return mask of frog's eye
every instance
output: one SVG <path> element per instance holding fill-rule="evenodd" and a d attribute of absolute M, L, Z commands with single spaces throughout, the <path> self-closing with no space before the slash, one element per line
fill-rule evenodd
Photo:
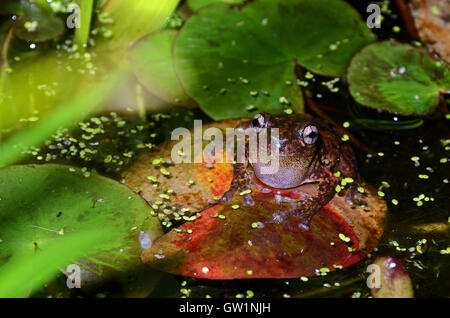
<path fill-rule="evenodd" d="M 319 134 L 318 128 L 314 125 L 307 125 L 303 130 L 303 139 L 306 144 L 311 145 L 315 143 L 317 141 Z"/>
<path fill-rule="evenodd" d="M 258 114 L 253 118 L 252 123 L 253 128 L 264 128 L 266 125 L 266 120 L 263 114 Z"/>

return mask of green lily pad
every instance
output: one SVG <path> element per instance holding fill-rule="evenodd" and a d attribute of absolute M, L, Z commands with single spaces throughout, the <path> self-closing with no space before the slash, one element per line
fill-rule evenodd
<path fill-rule="evenodd" d="M 27 1 L 21 1 L 20 6 L 23 9 L 24 15 L 17 20 L 14 32 L 15 36 L 22 40 L 36 42 L 45 42 L 56 38 L 62 35 L 66 29 L 63 20 L 59 17 L 53 14 L 49 7 L 49 4 L 45 2 L 39 4 Z"/>
<path fill-rule="evenodd" d="M 195 11 L 199 10 L 201 8 L 214 3 L 220 3 L 218 2 L 232 4 L 237 4 L 245 2 L 245 0 L 188 0 L 188 4 L 191 9 Z"/>
<path fill-rule="evenodd" d="M 166 30 L 157 32 L 145 37 L 135 44 L 130 54 L 131 66 L 136 76 L 142 85 L 153 94 L 158 97 L 169 103 L 191 107 L 196 106 L 194 101 L 187 95 L 179 82 L 175 72 L 172 60 L 172 44 L 178 32 L 174 30 Z"/>
<path fill-rule="evenodd" d="M 102 14 L 106 14 L 114 23 L 107 25 L 107 31 L 104 41 L 97 41 L 100 45 L 96 50 L 106 56 L 111 55 L 117 63 L 122 63 L 123 66 L 127 66 L 128 59 L 126 57 L 127 52 L 134 42 L 146 35 L 159 29 L 166 23 L 168 18 L 178 5 L 179 0 L 154 1 L 150 2 L 146 0 L 125 1 L 119 0 L 110 0 L 102 7 Z M 97 21 L 96 26 L 101 28 L 103 25 Z M 131 17 L 125 20 L 124 17 Z"/>
<path fill-rule="evenodd" d="M 63 21 L 58 17 L 52 15 L 48 15 L 44 18 L 40 19 L 36 19 L 29 17 L 19 19 L 14 32 L 15 36 L 22 40 L 36 42 L 43 42 L 51 40 L 56 38 L 62 35 L 65 31 L 65 26 Z"/>
<path fill-rule="evenodd" d="M 86 176 L 82 170 L 66 166 L 56 165 L 26 165 L 24 166 L 11 166 L 0 170 L 0 262 L 0 266 L 8 263 L 9 259 L 29 255 L 31 258 L 36 251 L 44 250 L 55 241 L 78 232 L 113 227 L 115 236 L 106 243 L 98 246 L 78 264 L 82 267 L 82 288 L 96 289 L 98 285 L 117 279 L 120 286 L 125 285 L 120 279 L 130 279 L 126 273 L 142 272 L 142 265 L 139 256 L 144 249 L 149 248 L 154 240 L 163 234 L 158 220 L 148 216 L 149 209 L 145 201 L 126 187 L 113 180 L 97 175 Z M 146 271 L 140 278 L 148 284 L 145 288 L 153 288 L 157 275 L 153 272 Z"/>
<path fill-rule="evenodd" d="M 348 69 L 348 80 L 351 94 L 357 102 L 363 105 L 396 113 L 424 115 L 428 113 L 438 105 L 440 92 L 450 92 L 450 68 L 445 62 L 432 60 L 424 49 L 392 41 L 386 41 L 369 45 L 362 49 L 352 60 Z"/>
<path fill-rule="evenodd" d="M 352 55 L 364 45 L 373 41 L 375 37 L 361 20 L 357 12 L 347 4 L 339 0 L 275 0 L 262 0 L 249 3 L 243 9 L 223 4 L 219 4 L 206 7 L 190 18 L 182 29 L 175 43 L 174 56 L 176 70 L 187 93 L 197 101 L 205 112 L 215 119 L 223 119 L 250 116 L 259 111 L 279 113 L 288 108 L 298 112 L 303 112 L 303 96 L 296 84 L 295 61 L 317 73 L 338 76 L 344 75 L 348 63 Z"/>

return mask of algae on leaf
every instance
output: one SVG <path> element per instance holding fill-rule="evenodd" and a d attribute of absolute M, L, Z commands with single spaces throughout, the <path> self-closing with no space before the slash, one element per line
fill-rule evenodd
<path fill-rule="evenodd" d="M 406 114 L 426 115 L 439 104 L 440 92 L 450 92 L 450 68 L 445 62 L 434 60 L 428 56 L 426 50 L 422 48 L 416 48 L 409 45 L 393 41 L 386 41 L 368 45 L 355 55 L 348 68 L 348 79 L 350 92 L 357 102 L 363 105 L 392 112 Z"/>
<path fill-rule="evenodd" d="M 303 112 L 303 97 L 301 91 L 296 85 L 296 76 L 294 70 L 297 62 L 314 72 L 332 76 L 343 76 L 347 65 L 352 55 L 364 45 L 373 41 L 375 37 L 363 22 L 357 12 L 347 4 L 339 0 L 270 0 L 262 0 L 247 4 L 242 9 L 225 4 L 212 5 L 204 8 L 190 18 L 182 29 L 176 41 L 174 50 L 175 68 L 187 93 L 197 101 L 205 112 L 215 119 L 235 118 L 249 116 L 261 111 L 280 113 L 289 108 L 297 112 Z"/>

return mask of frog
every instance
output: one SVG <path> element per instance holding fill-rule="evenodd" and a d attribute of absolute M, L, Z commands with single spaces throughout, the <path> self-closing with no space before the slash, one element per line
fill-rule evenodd
<path fill-rule="evenodd" d="M 237 192 L 243 197 L 243 206 L 254 206 L 255 202 L 251 194 L 252 186 L 257 188 L 263 192 L 270 192 L 270 189 L 294 190 L 304 184 L 309 183 L 318 183 L 317 194 L 312 195 L 304 193 L 296 199 L 295 198 L 278 196 L 278 201 L 291 203 L 292 208 L 284 211 L 273 213 L 273 221 L 280 223 L 285 221 L 292 216 L 300 217 L 301 221 L 297 226 L 309 232 L 312 217 L 336 195 L 338 186 L 345 180 L 349 183 L 341 192 L 345 192 L 345 202 L 354 207 L 358 205 L 366 206 L 365 195 L 361 190 L 361 178 L 358 171 L 355 155 L 349 143 L 342 140 L 335 128 L 308 114 L 284 114 L 274 115 L 262 112 L 238 125 L 236 129 L 253 129 L 257 135 L 269 131 L 273 128 L 278 128 L 278 139 L 267 138 L 267 149 L 272 149 L 272 142 L 276 142 L 279 161 L 277 170 L 272 172 L 262 172 L 267 165 L 256 160 L 249 160 L 249 137 L 245 138 L 245 154 L 243 160 L 233 162 L 233 175 L 229 189 L 220 197 L 223 202 L 230 202 Z"/>

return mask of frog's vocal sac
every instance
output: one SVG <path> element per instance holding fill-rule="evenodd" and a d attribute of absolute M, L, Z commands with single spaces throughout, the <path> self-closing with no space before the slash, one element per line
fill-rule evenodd
<path fill-rule="evenodd" d="M 258 187 L 266 185 L 270 188 L 281 189 L 292 189 L 306 183 L 318 182 L 318 192 L 314 195 L 304 195 L 296 200 L 285 198 L 284 202 L 290 202 L 293 208 L 277 213 L 272 214 L 275 222 L 282 222 L 292 215 L 302 218 L 299 227 L 309 231 L 310 223 L 314 215 L 333 198 L 336 193 L 336 188 L 342 178 L 353 179 L 346 191 L 345 200 L 348 204 L 365 205 L 364 194 L 358 192 L 360 177 L 357 169 L 355 155 L 349 144 L 342 141 L 333 130 L 318 120 L 306 114 L 286 115 L 272 115 L 265 113 L 260 113 L 250 120 L 241 124 L 237 128 L 247 129 L 251 128 L 255 129 L 257 134 L 264 129 L 278 128 L 279 132 L 278 144 L 279 160 L 279 166 L 278 171 L 272 173 L 261 173 L 265 165 L 259 162 L 248 161 L 248 140 L 245 141 L 245 160 L 234 163 L 233 170 L 233 178 L 229 190 L 223 194 L 222 201 L 229 202 L 236 192 L 243 193 L 243 206 L 251 206 L 255 204 L 250 191 L 252 183 L 255 184 L 254 177 L 258 178 Z M 269 143 L 272 139 L 268 138 Z"/>

